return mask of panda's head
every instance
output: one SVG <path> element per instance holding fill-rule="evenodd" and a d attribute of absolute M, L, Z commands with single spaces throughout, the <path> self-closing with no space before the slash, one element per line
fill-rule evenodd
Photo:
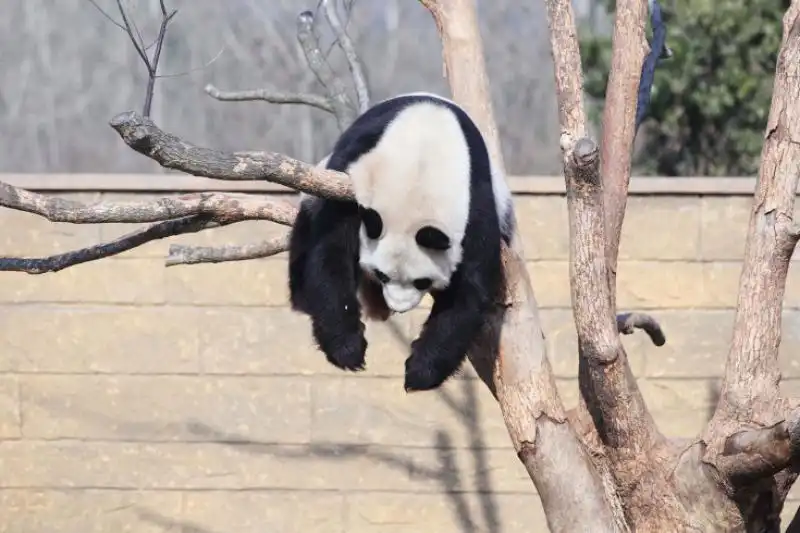
<path fill-rule="evenodd" d="M 444 226 L 436 221 L 412 222 L 400 231 L 392 231 L 385 225 L 381 216 L 376 210 L 362 207 L 361 243 L 359 264 L 363 271 L 381 284 L 384 298 L 389 308 L 395 312 L 401 313 L 414 309 L 428 292 L 444 290 L 448 285 L 461 255 L 460 237 L 456 235 L 449 235 Z"/>

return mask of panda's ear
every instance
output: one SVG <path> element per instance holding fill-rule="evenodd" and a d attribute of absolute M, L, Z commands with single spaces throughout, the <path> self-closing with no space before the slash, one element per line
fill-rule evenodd
<path fill-rule="evenodd" d="M 378 212 L 370 208 L 362 208 L 360 209 L 361 213 L 361 219 L 364 226 L 367 237 L 372 240 L 378 239 L 383 234 L 383 223 L 382 218 Z"/>
<path fill-rule="evenodd" d="M 448 250 L 452 245 L 448 236 L 440 230 L 432 226 L 425 226 L 417 231 L 415 238 L 417 244 L 422 247 L 442 251 Z"/>

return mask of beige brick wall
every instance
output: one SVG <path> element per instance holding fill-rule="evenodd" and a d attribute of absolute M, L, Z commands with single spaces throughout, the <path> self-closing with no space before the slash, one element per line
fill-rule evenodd
<path fill-rule="evenodd" d="M 426 314 L 417 310 L 386 325 L 369 325 L 368 371 L 354 376 L 333 369 L 313 347 L 306 319 L 286 309 L 285 257 L 241 263 L 163 268 L 168 242 L 157 242 L 109 259 L 42 276 L 0 274 L 0 473 L 0 530 L 11 533 L 170 532 L 232 533 L 293 532 L 403 533 L 421 531 L 515 533 L 547 530 L 535 491 L 512 450 L 497 406 L 469 370 L 436 392 L 405 395 L 400 384 L 407 343 Z M 652 411 L 665 432 L 677 436 L 694 436 L 710 415 L 730 333 L 750 202 L 748 196 L 631 195 L 618 270 L 620 307 L 653 310 L 666 329 L 668 345 L 655 349 L 641 334 L 624 338 L 634 369 Z M 576 404 L 575 339 L 569 302 L 566 203 L 560 195 L 518 195 L 516 203 L 526 254 L 543 317 L 549 352 L 566 404 Z M 0 212 L 0 255 L 38 255 L 64 251 L 120 235 L 130 226 L 76 226 L 47 223 L 31 215 L 4 210 Z M 788 283 L 781 365 L 787 390 L 800 391 L 800 269 L 792 269 Z M 254 221 L 179 239 L 196 244 L 244 243 L 277 233 L 279 227 Z M 118 199 L 149 195 L 93 192 L 62 195 L 83 200 Z"/>

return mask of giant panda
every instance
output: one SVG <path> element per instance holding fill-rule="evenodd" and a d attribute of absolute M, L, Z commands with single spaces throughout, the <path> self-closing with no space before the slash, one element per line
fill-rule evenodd
<path fill-rule="evenodd" d="M 363 370 L 367 343 L 361 318 L 362 306 L 367 318 L 384 321 L 393 313 L 403 313 L 416 307 L 427 292 L 435 301 L 418 338 L 412 342 L 410 357 L 406 360 L 404 387 L 407 392 L 435 389 L 458 370 L 483 323 L 504 288 L 501 241 L 511 245 L 515 235 L 512 198 L 506 182 L 490 160 L 485 141 L 475 123 L 462 108 L 449 99 L 427 93 L 406 93 L 380 102 L 363 113 L 340 135 L 331 153 L 318 165 L 349 174 L 357 201 L 330 200 L 302 194 L 289 245 L 289 286 L 291 309 L 311 316 L 313 336 L 330 363 L 344 370 Z"/>

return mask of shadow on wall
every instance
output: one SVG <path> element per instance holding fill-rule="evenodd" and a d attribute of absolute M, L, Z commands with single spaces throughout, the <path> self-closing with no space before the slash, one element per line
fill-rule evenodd
<path fill-rule="evenodd" d="M 194 436 L 193 442 L 215 443 L 236 449 L 239 453 L 253 455 L 269 455 L 291 461 L 314 459 L 346 462 L 353 459 L 365 459 L 406 475 L 412 480 L 434 482 L 448 501 L 459 531 L 466 533 L 481 531 L 489 533 L 503 533 L 503 527 L 490 476 L 491 467 L 487 453 L 483 429 L 479 420 L 478 389 L 484 386 L 478 379 L 457 379 L 452 384 L 459 384 L 463 394 L 454 394 L 452 389 L 439 389 L 434 392 L 452 414 L 452 419 L 460 421 L 468 440 L 467 448 L 454 448 L 452 435 L 447 431 L 432 427 L 431 444 L 436 451 L 434 463 L 429 464 L 396 454 L 377 445 L 312 443 L 305 446 L 287 447 L 264 441 L 253 440 L 246 434 L 228 432 L 212 426 L 199 419 L 176 421 L 165 427 L 163 423 L 157 423 L 157 432 Z M 118 427 L 126 433 L 154 433 L 156 422 L 121 420 L 74 405 L 67 406 L 60 402 L 45 401 L 43 406 L 52 411 L 61 411 L 65 416 L 87 418 L 107 427 Z M 226 531 L 213 531 L 195 523 L 165 516 L 145 507 L 140 507 L 134 510 L 141 520 L 169 529 L 175 528 L 186 533 L 231 533 Z M 408 346 L 411 342 L 398 327 L 390 322 L 393 335 Z M 473 471 L 470 477 L 464 463 L 458 464 L 459 454 L 469 454 Z M 474 486 L 466 487 L 464 479 L 474 480 Z M 176 479 L 176 488 L 180 487 L 181 480 Z M 471 501 L 478 502 L 477 506 L 469 505 Z"/>
<path fill-rule="evenodd" d="M 200 422 L 189 422 L 189 431 L 207 441 L 222 443 L 250 454 L 268 454 L 288 460 L 320 459 L 343 462 L 355 458 L 364 458 L 408 475 L 412 479 L 421 479 L 438 482 L 442 494 L 446 494 L 460 531 L 467 533 L 483 531 L 489 533 L 502 533 L 503 529 L 489 476 L 489 466 L 482 432 L 477 415 L 478 410 L 477 401 L 478 387 L 483 385 L 476 379 L 461 380 L 464 398 L 460 401 L 441 389 L 438 394 L 440 398 L 463 424 L 470 437 L 468 449 L 473 461 L 477 496 L 480 502 L 481 517 L 475 517 L 467 502 L 461 471 L 456 460 L 459 450 L 453 448 L 451 436 L 446 432 L 438 429 L 433 431 L 434 447 L 437 451 L 435 467 L 424 466 L 411 459 L 399 456 L 367 444 L 331 444 L 313 443 L 298 451 L 280 449 L 263 442 L 249 440 L 243 435 L 222 432 Z"/>

